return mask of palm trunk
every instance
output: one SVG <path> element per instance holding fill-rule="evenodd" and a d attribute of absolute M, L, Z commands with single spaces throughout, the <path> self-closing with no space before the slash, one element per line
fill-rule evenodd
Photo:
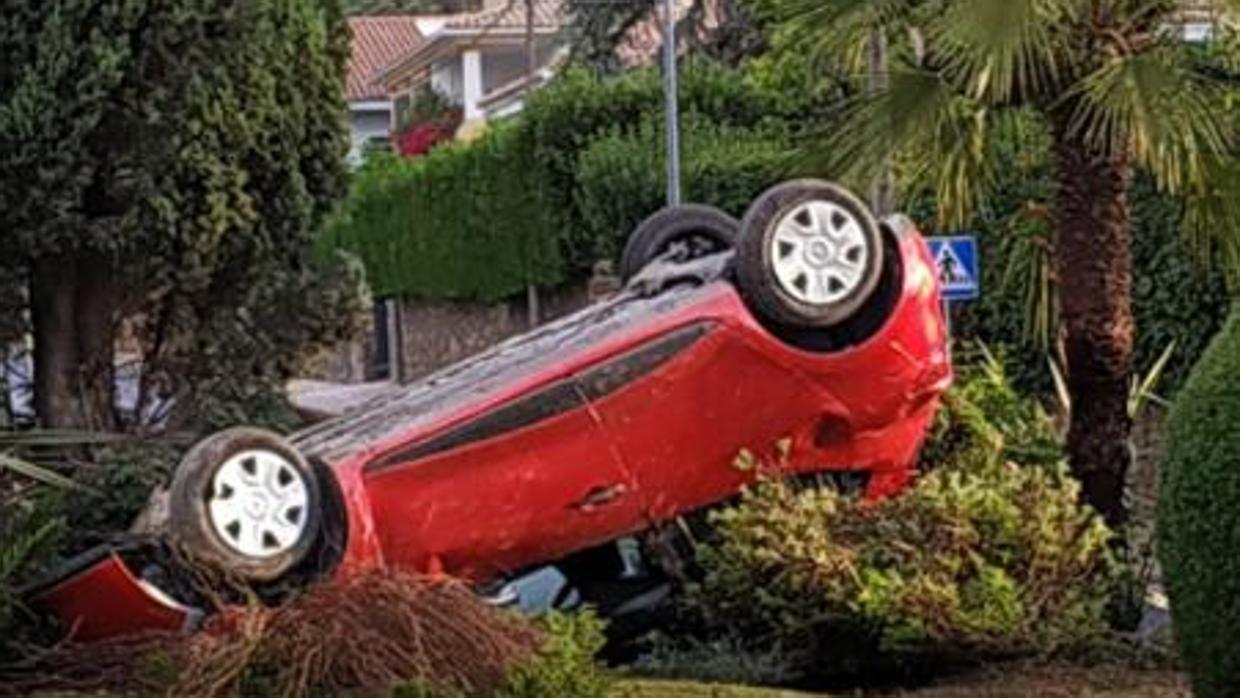
<path fill-rule="evenodd" d="M 1054 260 L 1059 286 L 1060 311 L 1064 328 L 1069 391 L 1072 403 L 1068 440 L 1068 451 L 1072 470 L 1082 483 L 1083 497 L 1117 530 L 1125 524 L 1124 485 L 1131 458 L 1129 447 L 1131 424 L 1127 406 L 1135 333 L 1131 302 L 1132 267 L 1127 193 L 1132 172 L 1127 160 L 1098 156 L 1067 126 L 1067 118 L 1061 115 L 1055 126 L 1053 151 L 1055 163 L 1056 207 Z"/>

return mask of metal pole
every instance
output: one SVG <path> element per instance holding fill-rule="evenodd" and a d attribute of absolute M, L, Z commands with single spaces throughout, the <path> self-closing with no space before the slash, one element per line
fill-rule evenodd
<path fill-rule="evenodd" d="M 525 0 L 526 14 L 525 46 L 526 52 L 526 96 L 532 94 L 535 88 L 536 73 L 538 68 L 537 49 L 535 39 L 535 0 Z M 534 284 L 530 283 L 526 287 L 527 321 L 530 328 L 536 327 L 540 322 L 540 302 L 538 290 Z"/>
<path fill-rule="evenodd" d="M 674 0 L 663 0 L 664 16 L 664 68 L 663 72 L 664 80 L 666 122 L 667 168 L 667 205 L 672 206 L 679 205 L 681 201 L 680 145 L 679 140 L 680 133 L 678 96 L 677 53 L 676 46 Z"/>

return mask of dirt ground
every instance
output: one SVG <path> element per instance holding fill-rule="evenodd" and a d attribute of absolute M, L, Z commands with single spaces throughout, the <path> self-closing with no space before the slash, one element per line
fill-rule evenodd
<path fill-rule="evenodd" d="M 1136 671 L 1125 668 L 1095 668 L 1055 667 L 1023 668 L 1006 666 L 983 671 L 935 686 L 915 691 L 880 694 L 835 694 L 829 698 L 851 696 L 870 698 L 1038 698 L 1192 698 L 1186 679 L 1177 673 L 1162 671 Z M 704 684 L 689 682 L 639 681 L 625 682 L 617 693 L 617 698 L 812 698 L 828 698 L 825 694 L 809 694 L 778 690 Z"/>

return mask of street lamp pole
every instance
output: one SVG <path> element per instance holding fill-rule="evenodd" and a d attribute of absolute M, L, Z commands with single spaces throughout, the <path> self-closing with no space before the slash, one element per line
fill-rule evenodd
<path fill-rule="evenodd" d="M 672 206 L 679 205 L 681 201 L 680 132 L 679 115 L 676 35 L 675 31 L 676 23 L 674 8 L 676 0 L 663 0 L 664 17 L 663 78 L 665 98 L 667 166 L 667 205 Z"/>

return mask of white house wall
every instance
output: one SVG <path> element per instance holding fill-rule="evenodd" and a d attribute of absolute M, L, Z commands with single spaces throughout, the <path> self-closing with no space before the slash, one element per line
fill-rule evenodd
<path fill-rule="evenodd" d="M 361 165 L 367 143 L 376 139 L 388 139 L 390 135 L 390 109 L 378 110 L 365 110 L 351 109 L 351 145 L 348 158 L 351 165 L 356 166 Z"/>

